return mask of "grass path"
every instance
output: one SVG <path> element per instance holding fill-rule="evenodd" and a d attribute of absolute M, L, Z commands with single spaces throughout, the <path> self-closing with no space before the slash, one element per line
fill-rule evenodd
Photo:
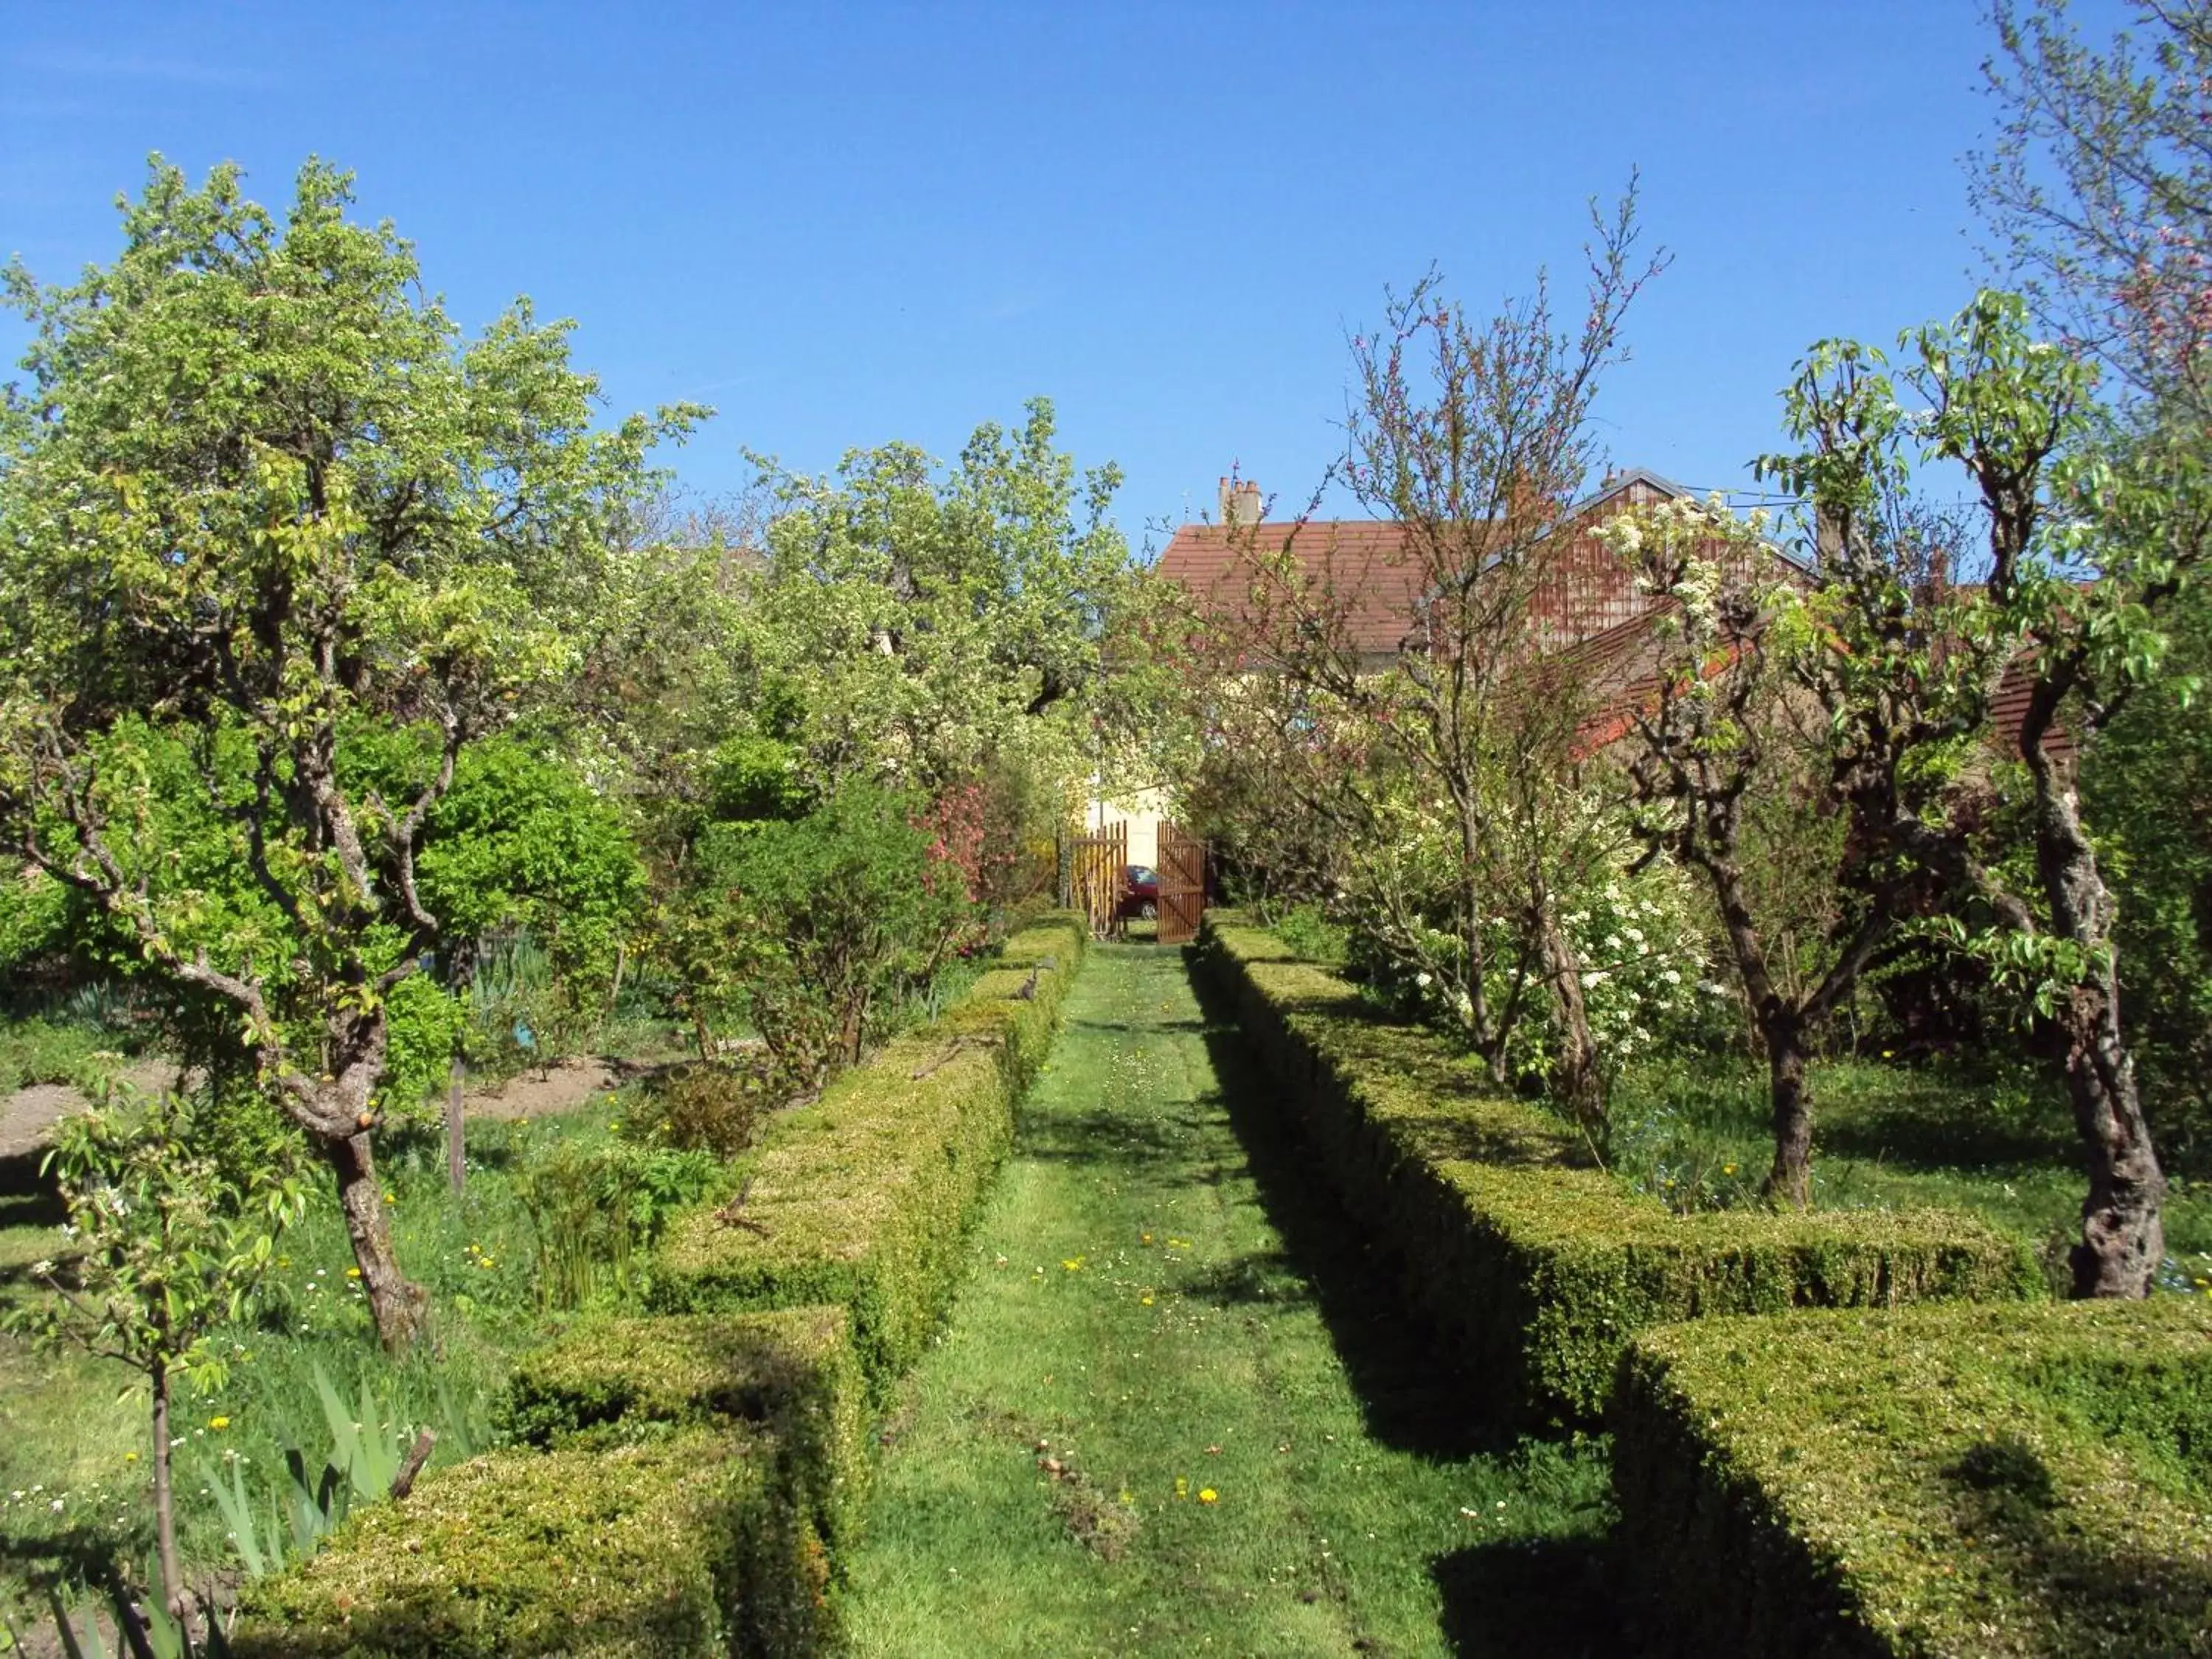
<path fill-rule="evenodd" d="M 1364 1261 L 1354 1232 L 1312 1192 L 1294 1151 L 1269 1134 L 1265 1088 L 1232 1031 L 1208 1027 L 1176 951 L 1125 945 L 1097 949 L 1071 993 L 1064 1035 L 1024 1113 L 1015 1155 L 971 1245 L 973 1269 L 951 1318 L 890 1416 L 867 1537 L 854 1563 L 847 1612 L 858 1654 L 901 1659 L 1000 1655 L 1570 1655 L 1613 1650 L 1593 1587 L 1604 1516 L 1602 1461 L 1588 1448 L 1484 1445 Z"/>

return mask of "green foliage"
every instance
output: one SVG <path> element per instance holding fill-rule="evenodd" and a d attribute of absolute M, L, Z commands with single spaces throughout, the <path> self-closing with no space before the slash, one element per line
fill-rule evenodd
<path fill-rule="evenodd" d="M 799 819 L 713 827 L 695 850 L 679 945 L 696 1000 L 708 1001 L 719 984 L 741 998 L 752 1025 L 784 1073 L 800 1087 L 811 1086 L 835 1066 L 854 1064 L 901 996 L 925 987 L 962 944 L 972 942 L 978 920 L 957 870 L 933 854 L 933 836 L 916 822 L 924 803 L 907 793 L 854 781 Z"/>
<path fill-rule="evenodd" d="M 591 1136 L 570 1136 L 532 1153 L 517 1171 L 516 1189 L 531 1223 L 536 1247 L 535 1285 L 539 1305 L 546 1310 L 575 1310 L 602 1296 L 629 1297 L 643 1288 L 643 1253 L 653 1244 L 673 1214 L 723 1185 L 723 1166 L 711 1152 Z"/>
<path fill-rule="evenodd" d="M 305 1656 L 509 1656 L 569 1654 L 667 1656 L 775 1651 L 739 1645 L 738 1631 L 769 1610 L 742 1597 L 755 1594 L 809 1608 L 812 1597 L 795 1570 L 783 1584 L 747 1579 L 738 1570 L 741 1540 L 757 1530 L 770 1502 L 764 1460 L 749 1456 L 743 1437 L 702 1429 L 616 1449 L 495 1452 L 425 1480 L 404 1504 L 376 1504 L 356 1514 L 313 1560 L 289 1573 L 246 1586 L 233 1645 L 240 1659 L 305 1659 Z"/>
<path fill-rule="evenodd" d="M 1012 1139 L 1013 1104 L 1048 1049 L 1060 1000 L 1089 936 L 1080 917 L 1056 914 L 1012 936 L 995 966 L 944 1018 L 894 1039 L 867 1063 L 836 1080 L 816 1103 L 780 1115 L 740 1165 L 743 1205 L 730 1215 L 703 1208 L 676 1220 L 653 1267 L 650 1301 L 664 1311 L 766 1309 L 836 1302 L 850 1309 L 854 1342 L 878 1397 L 912 1364 L 963 1267 L 961 1240 Z"/>
<path fill-rule="evenodd" d="M 1273 938 L 1218 913 L 1207 921 L 1206 969 L 1279 1079 L 1294 1089 L 1293 1105 L 1324 1167 L 1339 1172 L 1348 1200 L 1405 1258 L 1416 1300 L 1492 1390 L 1498 1408 L 1543 1419 L 1588 1422 L 1601 1410 L 1624 1341 L 1642 1327 L 1722 1313 L 1955 1297 L 2014 1300 L 2040 1292 L 2040 1278 L 2025 1243 L 1967 1216 L 1935 1211 L 1800 1213 L 1738 1211 L 1680 1215 L 1592 1166 L 1585 1142 L 1562 1120 L 1499 1095 L 1480 1071 L 1424 1030 L 1382 1022 L 1343 980 L 1293 959 Z"/>
<path fill-rule="evenodd" d="M 667 1067 L 644 1083 L 630 1118 L 644 1138 L 668 1147 L 710 1152 L 722 1158 L 734 1158 L 750 1146 L 761 1113 L 775 1102 L 773 1077 L 766 1066 L 695 1062 Z"/>
<path fill-rule="evenodd" d="M 1906 1309 L 1892 1312 L 1701 1321 L 1638 1334 L 1629 1352 L 1610 1415 L 1626 1567 L 1656 1619 L 1662 1651 L 1763 1656 L 2188 1652 L 2201 1640 L 2212 1528 L 2212 1473 L 2205 1461 L 2211 1315 L 2202 1298 L 2157 1297 L 2147 1303 Z"/>
<path fill-rule="evenodd" d="M 70 888 L 33 866 L 25 866 L 12 880 L 0 881 L 0 969 L 14 974 L 37 959 L 65 954 L 70 947 L 70 930 L 74 916 Z"/>
<path fill-rule="evenodd" d="M 305 165 L 282 218 L 243 198 L 236 167 L 216 167 L 199 190 L 156 157 L 141 197 L 124 205 L 122 252 L 67 287 L 44 288 L 11 266 L 8 297 L 34 325 L 27 390 L 0 411 L 0 835 L 13 853 L 102 906 L 113 955 L 222 1012 L 230 1041 L 354 1189 L 362 1269 L 386 1341 L 404 1340 L 421 1308 L 391 1257 L 365 1157 L 343 1148 L 372 1117 L 388 1049 L 385 1000 L 441 933 L 419 880 L 427 830 L 469 749 L 557 696 L 578 672 L 617 554 L 611 529 L 653 483 L 645 456 L 703 412 L 685 407 L 601 426 L 593 381 L 569 366 L 568 333 L 519 304 L 471 343 L 423 289 L 412 250 L 390 228 L 349 222 L 350 180 L 317 161 Z"/>
<path fill-rule="evenodd" d="M 449 1064 L 467 1021 L 465 1009 L 428 975 L 417 973 L 395 986 L 386 1004 L 389 1036 L 388 1058 L 380 1087 L 380 1102 L 392 1115 L 407 1116 L 447 1081 Z"/>
<path fill-rule="evenodd" d="M 240 1320 L 249 1296 L 275 1261 L 276 1239 L 303 1211 L 305 1197 L 292 1161 L 256 1159 L 210 1135 L 206 1098 L 167 1092 L 137 1106 L 112 1082 L 94 1109 L 62 1120 L 47 1161 L 82 1249 L 67 1284 L 53 1261 L 34 1263 L 30 1272 L 54 1294 L 13 1310 L 6 1322 L 48 1347 L 70 1346 L 125 1364 L 149 1382 L 159 1578 L 164 1601 L 173 1613 L 185 1606 L 170 1486 L 173 1444 L 170 1413 L 177 1383 L 210 1392 L 224 1383 L 230 1356 L 211 1339 L 218 1323 Z"/>
<path fill-rule="evenodd" d="M 552 978 L 593 1012 L 604 1009 L 619 951 L 634 930 L 646 896 L 646 869 L 623 817 L 575 769 L 522 740 L 506 736 L 471 748 L 457 764 L 453 786 L 431 813 L 418 870 L 425 902 L 440 918 L 446 938 L 457 941 L 525 927 L 544 951 Z"/>
<path fill-rule="evenodd" d="M 994 769 L 1033 771 L 1055 795 L 1091 770 L 1096 753 L 1091 720 L 1104 678 L 1103 648 L 1113 615 L 1127 601 L 1136 574 L 1125 539 L 1106 515 L 1121 475 L 1110 464 L 1079 477 L 1073 459 L 1058 449 L 1052 404 L 1034 399 L 1018 431 L 988 423 L 976 428 L 951 472 L 941 477 L 929 457 L 903 443 L 848 453 L 834 477 L 808 477 L 763 463 L 775 504 L 752 635 L 766 677 L 782 684 L 795 709 L 792 732 L 808 793 L 823 798 L 854 776 L 936 790 Z"/>
<path fill-rule="evenodd" d="M 1272 929 L 1297 958 L 1340 970 L 1347 962 L 1348 929 L 1330 921 L 1323 907 L 1316 902 L 1306 901 L 1285 907 L 1281 915 L 1272 921 Z"/>
<path fill-rule="evenodd" d="M 2086 813 L 2114 871 L 2119 911 L 2116 930 L 2125 1016 L 2145 1071 L 2145 1106 L 2160 1145 L 2189 1159 L 2212 1149 L 2212 708 L 2201 688 L 2212 676 L 2212 592 L 2200 586 L 2187 592 L 2170 615 L 2171 647 L 2165 672 L 2139 690 L 2084 758 L 2081 783 Z"/>
<path fill-rule="evenodd" d="M 119 1359 L 138 1371 L 211 1389 L 221 1388 L 228 1369 L 226 1357 L 209 1339 L 217 1323 L 239 1319 L 247 1298 L 275 1260 L 276 1238 L 301 1214 L 305 1201 L 297 1171 L 286 1163 L 248 1158 L 231 1166 L 203 1131 L 204 1100 L 167 1092 L 136 1103 L 112 1085 L 106 1103 L 61 1121 L 48 1162 L 80 1244 L 64 1296 L 21 1310 L 12 1322 L 48 1344 L 67 1344 Z M 59 1268 L 49 1262 L 33 1265 L 33 1277 L 60 1285 Z"/>

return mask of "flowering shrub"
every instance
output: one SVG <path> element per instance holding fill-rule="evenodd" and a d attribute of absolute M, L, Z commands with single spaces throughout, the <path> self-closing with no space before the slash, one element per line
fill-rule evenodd
<path fill-rule="evenodd" d="M 1705 954 L 1680 872 L 1662 861 L 1634 874 L 1616 873 L 1583 896 L 1561 917 L 1582 964 L 1580 980 L 1601 1071 L 1609 1085 L 1629 1062 L 1666 1043 L 1706 1042 L 1734 1027 L 1729 992 L 1710 980 Z"/>

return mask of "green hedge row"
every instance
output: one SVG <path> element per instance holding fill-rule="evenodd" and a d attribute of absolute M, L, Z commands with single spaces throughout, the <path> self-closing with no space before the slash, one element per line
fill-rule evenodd
<path fill-rule="evenodd" d="M 352 1517 L 310 1562 L 245 1588 L 234 1650 L 244 1659 L 423 1655 L 780 1656 L 821 1654 L 835 1644 L 827 1597 L 832 1548 L 848 1532 L 866 1469 L 857 1370 L 838 1308 L 709 1320 L 620 1321 L 582 1328 L 519 1370 L 508 1412 L 526 1444 L 479 1457 L 427 1479 L 404 1503 L 375 1504 Z"/>
<path fill-rule="evenodd" d="M 586 1324 L 517 1364 L 504 1410 L 516 1446 L 431 1476 L 403 1504 L 376 1505 L 351 1518 L 312 1562 L 246 1589 L 236 1650 L 247 1659 L 332 1655 L 809 1656 L 834 1647 L 833 1566 L 855 1532 L 866 1483 L 868 1409 L 916 1356 L 954 1286 L 967 1225 L 1011 1143 L 1014 1103 L 1046 1055 L 1060 999 L 1089 937 L 1081 918 L 1055 913 L 1015 933 L 994 968 L 948 1012 L 837 1079 L 816 1104 L 780 1115 L 740 1165 L 741 1203 L 700 1209 L 672 1227 L 654 1270 L 652 1316 Z"/>
<path fill-rule="evenodd" d="M 1011 1147 L 1014 1104 L 1048 1052 L 1061 997 L 1089 937 L 1081 917 L 1058 912 L 1013 935 L 997 965 L 942 1019 L 890 1042 L 873 1061 L 840 1078 L 816 1104 L 783 1115 L 742 1162 L 743 1200 L 738 1209 L 701 1209 L 672 1226 L 653 1271 L 653 1304 L 665 1311 L 701 1311 L 840 1304 L 852 1310 L 854 1342 L 877 1397 L 915 1360 L 962 1268 L 961 1244 L 976 1204 Z"/>
<path fill-rule="evenodd" d="M 1501 1094 L 1472 1060 L 1455 1054 L 1437 1035 L 1389 1020 L 1340 977 L 1295 957 L 1274 936 L 1226 912 L 1209 917 L 1199 951 L 1203 972 L 1285 1089 L 1321 1165 L 1334 1172 L 1346 1200 L 1402 1263 L 1410 1291 L 1489 1395 L 1481 1405 L 1518 1419 L 1562 1425 L 1596 1421 L 1612 1389 L 1621 1351 L 1635 1331 L 1674 1321 L 1814 1306 L 1881 1306 L 1936 1298 L 2018 1300 L 2042 1294 L 2042 1279 L 2027 1244 L 1970 1216 L 1937 1211 L 1792 1213 L 1738 1211 L 1677 1215 L 1658 1200 L 1632 1194 L 1593 1164 L 1572 1130 L 1547 1113 Z"/>
<path fill-rule="evenodd" d="M 2047 1304 L 2031 1308 L 1924 1307 L 1886 1313 L 1705 1321 L 1639 1335 L 1625 1363 L 1612 1419 L 1625 1573 L 1676 1652 L 1770 1659 L 1869 1656 L 2182 1655 L 2212 1651 L 2212 1306 L 2203 1297 L 2165 1296 L 2141 1304 Z"/>

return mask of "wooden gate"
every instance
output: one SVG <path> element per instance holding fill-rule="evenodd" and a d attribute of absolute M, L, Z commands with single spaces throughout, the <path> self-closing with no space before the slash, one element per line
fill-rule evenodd
<path fill-rule="evenodd" d="M 1159 887 L 1158 939 L 1163 944 L 1186 944 L 1195 939 L 1205 907 L 1206 880 L 1206 843 L 1172 823 L 1164 823 L 1159 826 L 1158 848 Z"/>
<path fill-rule="evenodd" d="M 1071 839 L 1069 878 L 1071 907 L 1082 908 L 1088 919 L 1094 939 L 1122 938 L 1127 933 L 1123 909 L 1127 860 L 1127 824 L 1123 821 L 1085 832 Z"/>

